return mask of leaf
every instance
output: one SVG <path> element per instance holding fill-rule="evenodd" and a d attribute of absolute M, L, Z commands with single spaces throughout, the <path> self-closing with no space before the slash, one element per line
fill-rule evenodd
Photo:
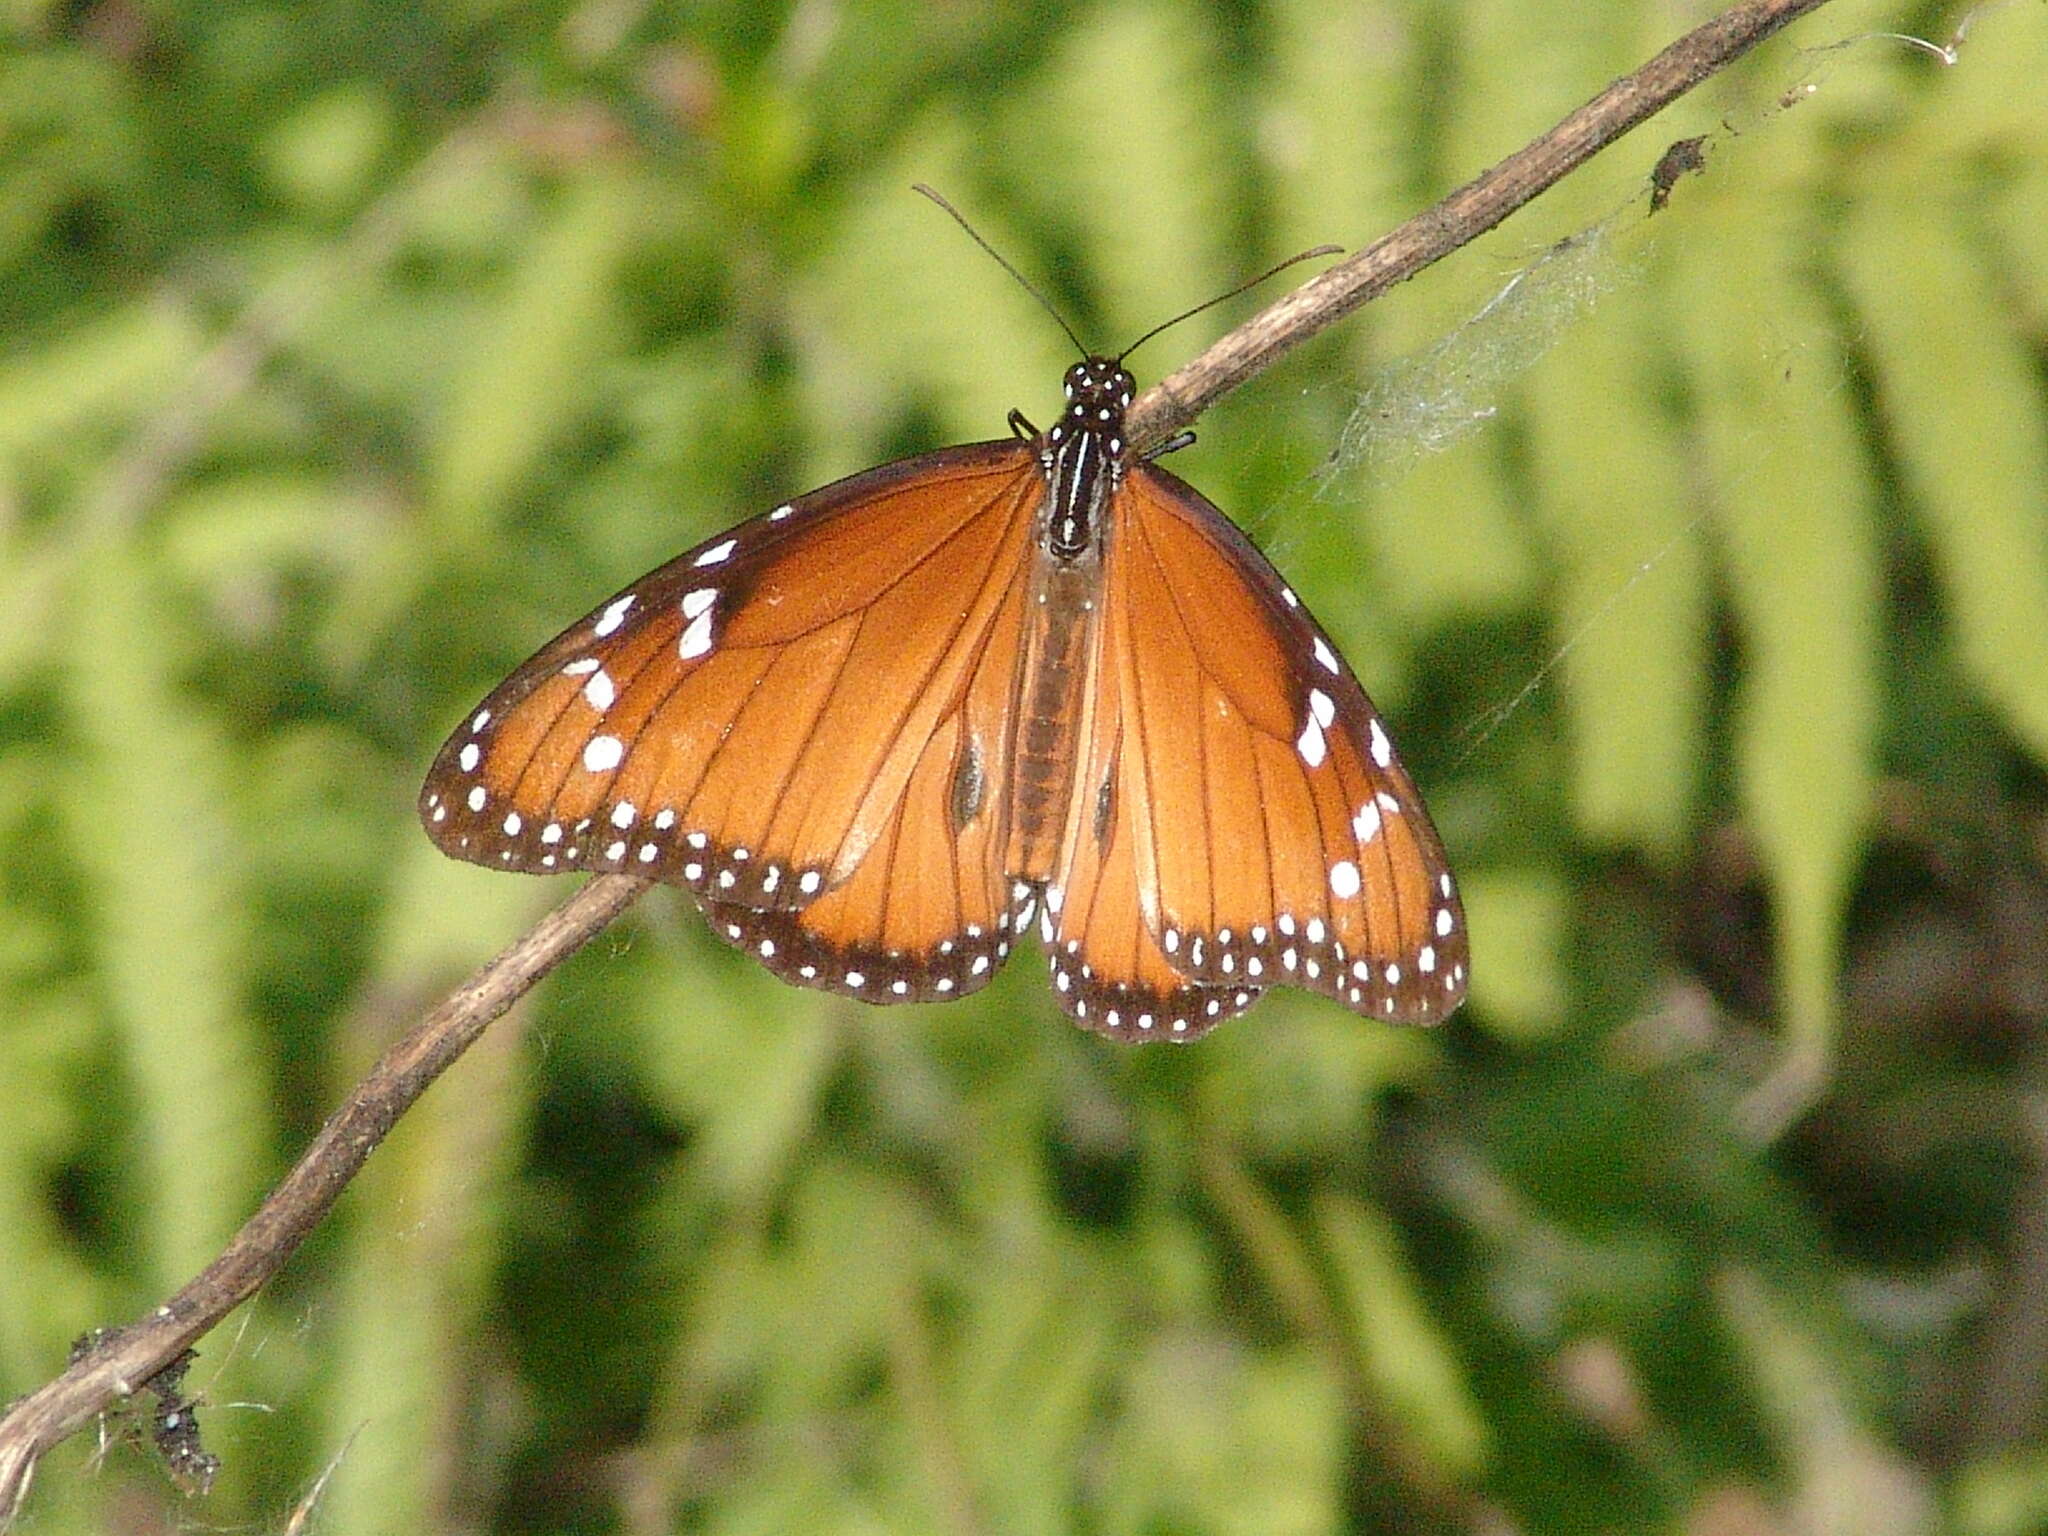
<path fill-rule="evenodd" d="M 1550 635 L 1572 733 L 1571 793 L 1578 824 L 1598 842 L 1633 846 L 1664 861 L 1676 858 L 1690 836 L 1704 761 L 1708 676 L 1706 564 L 1678 426 L 1657 385 L 1668 361 L 1653 340 L 1665 332 L 1658 304 L 1641 285 L 1616 290 L 1529 378 L 1526 396 L 1538 514 L 1561 569 L 1551 607 Z"/>
<path fill-rule="evenodd" d="M 74 986 L 52 983 L 52 969 L 63 947 L 54 922 L 19 905 L 0 904 L 0 1083 L 6 1086 L 7 1113 L 0 1115 L 0 1231 L 6 1234 L 6 1263 L 0 1263 L 0 1400 L 39 1385 L 49 1366 L 48 1341 L 74 1337 L 99 1324 L 111 1298 L 66 1228 L 53 1189 L 67 1158 L 74 1156 L 87 1128 L 77 1102 L 76 1084 L 91 1074 L 100 1033 L 88 999 Z M 0 804 L 24 800 L 16 774 L 0 771 Z M 31 767 L 29 759 L 16 758 L 10 768 Z"/>
<path fill-rule="evenodd" d="M 2042 763 L 2048 763 L 2048 497 L 2048 434 L 2035 359 L 1995 298 L 1996 280 L 1962 243 L 1958 209 L 1945 198 L 1872 195 L 1858 206 L 1839 247 L 1871 358 L 1880 405 L 1928 535 L 1963 664 L 1979 688 Z"/>
<path fill-rule="evenodd" d="M 977 1484 L 983 1490 L 993 1529 L 1050 1535 L 1068 1529 L 1081 1481 L 1079 1465 L 1103 1395 L 1121 1375 L 1128 1319 L 1112 1273 L 1092 1261 L 1070 1232 L 1028 1236 L 997 1228 L 987 1230 L 964 1256 L 960 1319 L 951 1362 L 962 1437 Z"/>
<path fill-rule="evenodd" d="M 769 1198 L 789 1174 L 813 1128 L 830 1074 L 842 1056 L 842 1038 L 819 999 L 763 977 L 733 975 L 725 986 L 714 978 L 745 960 L 721 955 L 718 963 L 672 968 L 648 989 L 638 1027 L 645 1042 L 640 1064 L 648 1088 L 667 1110 L 698 1133 L 692 1172 L 718 1199 L 746 1206 Z"/>
<path fill-rule="evenodd" d="M 230 816 L 234 767 L 228 746 L 176 684 L 175 666 L 188 640 L 175 624 L 173 604 L 135 550 L 107 544 L 79 570 L 71 603 L 93 620 L 70 628 L 68 700 L 80 747 L 61 799 L 69 845 L 93 891 L 88 936 L 133 1102 L 137 1157 L 133 1193 L 141 1222 L 133 1269 L 139 1284 L 166 1293 L 198 1270 L 248 1213 L 266 1163 L 271 1087 L 246 1004 L 247 956 L 239 839 Z"/>
<path fill-rule="evenodd" d="M 1154 1334 L 1132 1361 L 1106 1462 L 1112 1472 L 1102 1497 L 1101 1529 L 1109 1536 L 1147 1536 L 1160 1531 L 1259 1531 L 1284 1536 L 1321 1536 L 1347 1529 L 1343 1499 L 1346 1447 L 1341 1386 L 1326 1360 L 1297 1345 L 1257 1351 L 1232 1350 L 1197 1334 L 1168 1328 Z"/>
<path fill-rule="evenodd" d="M 506 500 L 593 403 L 599 361 L 616 346 L 611 286 L 633 232 L 636 203 L 647 191 L 628 175 L 594 176 L 575 181 L 533 236 L 481 337 L 471 348 L 434 446 L 433 489 L 451 532 L 472 539 L 501 514 Z"/>
<path fill-rule="evenodd" d="M 1472 995 L 1475 1012 L 1508 1039 L 1531 1041 L 1554 1032 L 1565 1020 L 1569 996 L 1565 953 L 1570 913 L 1568 887 L 1555 871 L 1539 866 L 1511 869 L 1484 869 L 1463 874 L 1460 883 L 1472 930 Z"/>
<path fill-rule="evenodd" d="M 1414 105 L 1408 94 L 1423 38 L 1424 18 L 1414 4 L 1336 0 L 1283 0 L 1269 8 L 1273 36 L 1255 108 L 1257 138 L 1276 208 L 1265 251 L 1274 259 L 1327 241 L 1358 249 L 1412 211 L 1410 191 L 1417 174 Z M 1369 313 L 1347 324 L 1347 331 L 1369 323 Z"/>
<path fill-rule="evenodd" d="M 1448 1336 L 1432 1315 L 1396 1230 L 1383 1212 L 1348 1196 L 1328 1191 L 1316 1200 L 1316 1216 L 1349 1325 L 1349 1343 L 1384 1413 L 1447 1486 L 1465 1484 L 1484 1474 L 1491 1456 L 1491 1435 L 1483 1412 Z"/>
<path fill-rule="evenodd" d="M 1843 1366 L 1803 1325 L 1796 1311 L 1748 1270 L 1730 1269 L 1716 1276 L 1715 1293 L 1724 1320 L 1757 1384 L 1760 1407 L 1774 1422 L 1789 1457 L 1797 1528 L 1818 1532 L 1853 1532 L 1860 1536 L 1929 1536 L 1943 1528 L 1934 1496 L 1921 1470 L 1877 1439 Z"/>
<path fill-rule="evenodd" d="M 1003 436 L 1007 412 L 1014 406 L 1046 419 L 1071 352 L 1057 327 L 1010 277 L 909 184 L 923 180 L 943 193 L 966 182 L 967 151 L 959 129 L 936 115 L 907 136 L 912 147 L 861 185 L 810 271 L 800 277 L 796 308 L 804 323 L 805 393 L 816 440 L 809 458 L 811 480 L 835 478 L 870 463 L 907 406 L 930 412 L 930 445 Z M 963 193 L 964 211 L 993 245 L 1022 261 L 1022 245 L 998 213 L 985 218 Z"/>
<path fill-rule="evenodd" d="M 1000 123 L 1000 144 L 1033 144 L 1037 169 L 1018 190 L 1054 227 L 1077 236 L 1086 267 L 1079 279 L 1101 302 L 1096 319 L 1107 335 L 1095 335 L 1075 321 L 1090 349 L 1104 352 L 1125 346 L 1142 331 L 1222 292 L 1238 279 L 1225 177 L 1218 174 L 1235 148 L 1216 89 L 1225 64 L 1198 8 L 1142 1 L 1081 12 Z M 1175 330 L 1171 345 L 1182 356 L 1222 329 L 1223 316 L 1212 313 Z"/>
<path fill-rule="evenodd" d="M 10 357 L 0 368 L 0 476 L 14 477 L 39 456 L 77 450 L 73 437 L 132 419 L 161 404 L 200 351 L 198 328 L 182 310 L 160 301 L 133 301 L 100 316 L 77 318 L 42 346 Z"/>
<path fill-rule="evenodd" d="M 1735 749 L 1739 797 L 1771 890 L 1785 1056 L 1752 1110 L 1766 1126 L 1797 1108 L 1818 1087 L 1828 1067 L 1838 1024 L 1837 980 L 1846 900 L 1862 856 L 1874 784 L 1879 717 L 1880 575 L 1870 479 L 1837 347 L 1821 297 L 1799 273 L 1813 237 L 1798 217 L 1760 211 L 1752 201 L 1700 199 L 1700 216 L 1674 257 L 1673 303 L 1680 325 L 1742 652 Z M 1741 274 L 1743 301 L 1729 302 L 1732 274 Z"/>

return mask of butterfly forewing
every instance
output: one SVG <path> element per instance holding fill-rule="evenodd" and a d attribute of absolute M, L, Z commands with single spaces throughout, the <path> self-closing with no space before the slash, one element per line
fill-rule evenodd
<path fill-rule="evenodd" d="M 927 968 L 916 996 L 950 996 L 980 983 L 1006 946 L 1016 900 L 999 867 L 1002 750 L 1021 593 L 1043 475 L 1026 445 L 1007 441 L 945 451 L 856 476 L 724 534 L 645 577 L 554 640 L 490 695 L 441 751 L 421 797 L 422 820 L 445 852 L 500 868 L 623 870 L 687 886 L 712 907 L 719 931 L 792 979 L 869 996 L 867 970 L 901 981 Z"/>
<path fill-rule="evenodd" d="M 1056 953 L 1087 964 L 1091 1013 L 1119 987 L 1148 990 L 1163 1001 L 1159 961 L 1219 1019 L 1248 1006 L 1262 986 L 1285 982 L 1318 991 L 1369 1017 L 1424 1023 L 1446 1016 L 1464 997 L 1467 960 L 1464 915 L 1438 839 L 1374 709 L 1346 665 L 1272 567 L 1219 512 L 1177 478 L 1150 466 L 1134 466 L 1123 481 L 1107 563 L 1102 689 L 1115 692 L 1114 826 L 1099 849 L 1075 840 L 1060 890 Z M 1151 948 L 1126 935 L 1132 919 L 1144 922 Z"/>

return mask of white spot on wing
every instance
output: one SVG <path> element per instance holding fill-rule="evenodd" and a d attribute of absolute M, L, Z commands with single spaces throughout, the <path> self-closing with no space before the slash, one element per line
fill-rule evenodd
<path fill-rule="evenodd" d="M 696 567 L 706 567 L 720 564 L 730 557 L 736 547 L 737 542 L 736 538 L 728 538 L 706 550 L 692 562 Z"/>
<path fill-rule="evenodd" d="M 616 699 L 616 689 L 607 672 L 600 668 L 591 674 L 583 690 L 585 698 L 594 709 L 600 712 L 608 710 Z"/>
<path fill-rule="evenodd" d="M 587 744 L 582 755 L 583 765 L 588 772 L 603 772 L 616 768 L 623 758 L 624 752 L 623 745 L 619 738 L 607 735 L 599 735 L 592 738 Z"/>
<path fill-rule="evenodd" d="M 459 755 L 458 762 L 464 772 L 474 771 L 480 760 L 481 752 L 477 743 L 473 741 L 465 744 Z"/>
<path fill-rule="evenodd" d="M 1333 865 L 1330 874 L 1330 886 L 1333 893 L 1342 900 L 1355 897 L 1361 889 L 1361 878 L 1357 865 L 1351 861 L 1345 860 Z"/>
<path fill-rule="evenodd" d="M 593 635 L 603 638 L 613 633 L 622 625 L 625 616 L 637 600 L 636 595 L 629 593 L 619 598 L 607 606 L 593 628 Z"/>
<path fill-rule="evenodd" d="M 1337 657 L 1323 638 L 1317 635 L 1313 642 L 1313 648 L 1316 659 L 1326 670 L 1333 674 L 1340 674 L 1340 664 Z"/>
<path fill-rule="evenodd" d="M 1326 745 L 1321 724 L 1311 715 L 1297 741 L 1297 748 L 1301 757 L 1310 768 L 1320 767 L 1326 757 Z"/>
<path fill-rule="evenodd" d="M 1369 800 L 1363 804 L 1352 822 L 1352 829 L 1362 845 L 1371 843 L 1381 829 L 1382 815 L 1376 802 Z"/>
<path fill-rule="evenodd" d="M 1369 721 L 1370 746 L 1372 758 L 1376 765 L 1383 769 L 1389 768 L 1392 760 L 1392 752 L 1391 743 L 1379 719 L 1376 715 Z"/>
<path fill-rule="evenodd" d="M 1309 705 L 1311 716 L 1320 726 L 1327 727 L 1333 722 L 1335 715 L 1334 702 L 1319 689 L 1311 689 L 1309 696 Z"/>
<path fill-rule="evenodd" d="M 681 610 L 687 619 L 696 619 L 713 606 L 718 595 L 718 588 L 699 588 L 686 593 L 680 603 Z"/>
<path fill-rule="evenodd" d="M 679 655 L 683 660 L 694 659 L 708 653 L 712 647 L 712 612 L 708 607 L 685 628 L 679 643 Z"/>

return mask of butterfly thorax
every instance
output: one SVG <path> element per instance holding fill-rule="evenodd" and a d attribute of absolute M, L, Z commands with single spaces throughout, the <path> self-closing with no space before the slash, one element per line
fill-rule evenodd
<path fill-rule="evenodd" d="M 1065 408 L 1046 434 L 1040 452 L 1048 480 L 1048 512 L 1043 547 L 1060 560 L 1076 560 L 1099 534 L 1104 508 L 1122 473 L 1124 451 L 1123 420 L 1135 392 L 1132 377 L 1115 361 L 1094 356 L 1070 367 L 1064 377 Z"/>

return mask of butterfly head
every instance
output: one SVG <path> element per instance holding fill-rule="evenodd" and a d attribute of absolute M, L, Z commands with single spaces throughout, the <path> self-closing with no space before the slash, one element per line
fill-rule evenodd
<path fill-rule="evenodd" d="M 1087 422 L 1098 428 L 1120 424 L 1121 417 L 1135 396 L 1134 379 L 1117 360 L 1092 355 L 1069 367 L 1064 377 L 1063 387 L 1067 402 L 1064 418 L 1078 425 Z"/>

